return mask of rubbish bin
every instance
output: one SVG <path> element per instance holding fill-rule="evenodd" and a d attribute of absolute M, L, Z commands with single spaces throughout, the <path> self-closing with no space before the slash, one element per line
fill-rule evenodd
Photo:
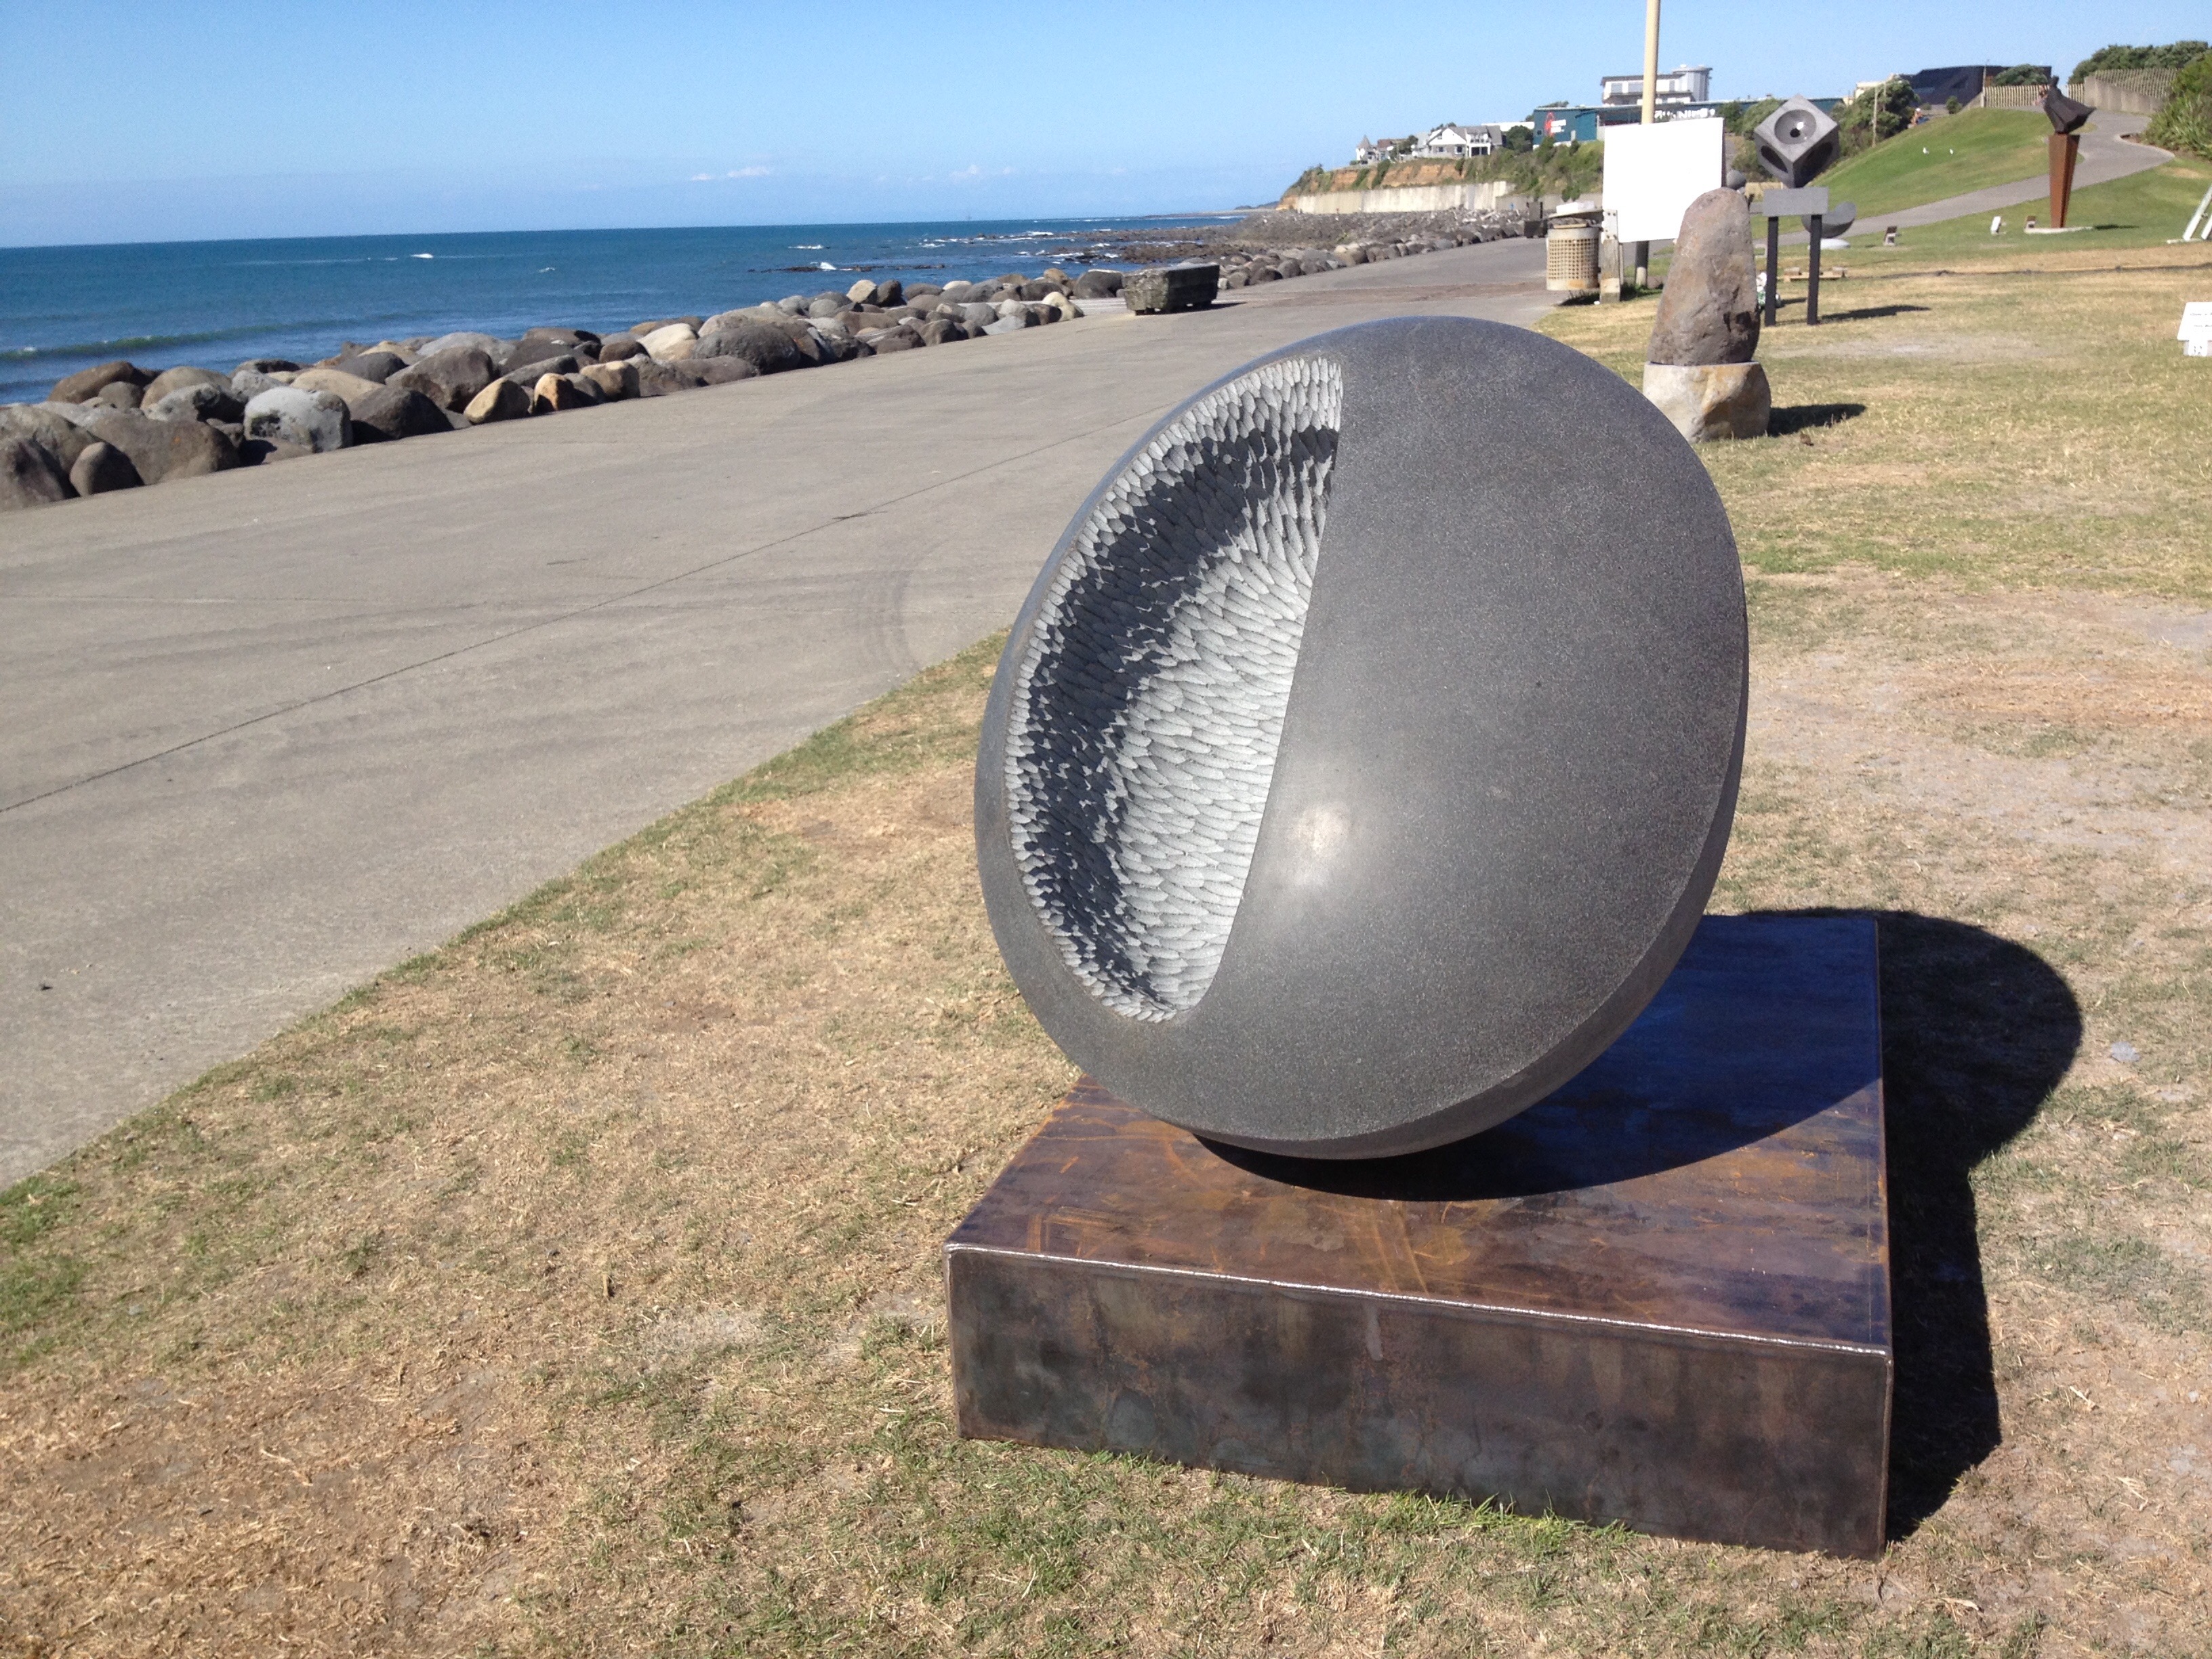
<path fill-rule="evenodd" d="M 1554 222 L 1547 232 L 1547 288 L 1548 291 L 1571 294 L 1595 295 L 1599 286 L 1600 227 L 1593 222 Z"/>

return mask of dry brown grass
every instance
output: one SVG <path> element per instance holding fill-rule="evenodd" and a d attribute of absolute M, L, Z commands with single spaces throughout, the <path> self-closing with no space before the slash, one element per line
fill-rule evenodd
<path fill-rule="evenodd" d="M 1712 455 L 1752 572 L 1756 697 L 1743 806 L 1720 893 L 1723 908 L 1851 906 L 1884 912 L 1900 1348 L 1896 1541 L 1875 1566 L 1669 1543 L 1456 1504 L 1367 1497 L 959 1440 L 951 1431 L 936 1249 L 1071 1077 L 1000 969 L 973 879 L 968 764 L 992 656 L 981 647 L 184 1092 L 0 1201 L 0 1633 L 21 1654 L 975 1652 L 2203 1652 L 2212 1528 L 2212 1378 L 2206 1361 L 2212 1162 L 2205 1102 L 2212 995 L 2212 745 L 2203 409 L 2162 416 L 2079 382 L 2114 341 L 2124 386 L 2179 396 L 2148 342 L 2172 296 L 2156 276 L 1978 295 L 1949 279 L 1890 290 L 1915 311 L 1773 342 L 1780 402 L 1864 404 L 1850 420 Z M 1563 314 L 1559 330 L 1608 361 L 1633 361 L 1649 307 Z M 2087 404 L 2120 409 L 2142 446 L 2069 424 Z M 2100 528 L 2076 556 L 2080 504 Z"/>

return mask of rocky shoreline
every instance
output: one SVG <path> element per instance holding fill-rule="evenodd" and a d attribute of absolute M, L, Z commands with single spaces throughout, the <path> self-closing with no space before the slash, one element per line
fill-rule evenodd
<path fill-rule="evenodd" d="M 0 511 L 40 506 L 183 477 L 644 397 L 656 397 L 769 374 L 1020 331 L 1126 306 L 1121 297 L 1127 272 L 1096 264 L 1075 276 L 1057 264 L 1039 274 L 940 284 L 864 278 L 849 286 L 708 315 L 653 318 L 605 335 L 581 327 L 537 326 L 512 339 L 477 332 L 344 344 L 312 366 L 269 357 L 248 360 L 228 374 L 187 364 L 152 371 L 120 359 L 64 377 L 41 403 L 0 404 Z M 1212 267 L 1219 289 L 1236 289 L 1521 233 L 1464 217 L 1439 224 L 1358 227 L 1365 234 L 1323 246 L 1254 247 L 1251 239 L 1164 240 L 1126 235 L 1111 246 L 1125 256 Z M 1134 309 L 1185 308 L 1194 289 L 1210 303 L 1216 281 L 1192 283 L 1178 270 L 1171 303 L 1146 298 L 1170 283 L 1136 283 Z"/>

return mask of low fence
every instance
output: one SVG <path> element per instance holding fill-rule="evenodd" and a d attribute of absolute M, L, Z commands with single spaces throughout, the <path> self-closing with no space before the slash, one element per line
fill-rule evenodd
<path fill-rule="evenodd" d="M 2069 95 L 2095 108 L 2114 112 L 2154 116 L 2170 94 L 2178 70 L 2167 69 L 2146 69 L 2094 74 L 2069 85 Z"/>
<path fill-rule="evenodd" d="M 1286 198 L 1279 206 L 1297 212 L 1317 215 L 1352 215 L 1387 213 L 1419 213 L 1455 210 L 1496 210 L 1515 194 L 1513 186 L 1505 181 L 1488 180 L 1477 182 L 1293 194 Z"/>

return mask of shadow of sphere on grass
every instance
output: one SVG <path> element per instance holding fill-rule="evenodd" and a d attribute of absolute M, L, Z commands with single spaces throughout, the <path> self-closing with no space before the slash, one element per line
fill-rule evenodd
<path fill-rule="evenodd" d="M 1888 1534 L 1908 1535 L 2002 1440 L 1972 1171 L 2027 1127 L 2070 1066 L 2081 1042 L 2081 1006 L 2062 975 L 2033 951 L 1971 924 L 1910 912 L 1872 912 L 1879 939 L 1895 1367 Z M 1613 1132 L 1637 1119 L 1607 1120 L 1601 1133 L 1577 1134 L 1541 1121 L 1547 1111 L 1587 1112 L 1588 1106 L 1537 1106 L 1481 1134 L 1428 1152 L 1389 1159 L 1332 1161 L 1283 1158 L 1208 1143 L 1223 1158 L 1271 1180 L 1353 1196 L 1432 1203 L 1511 1199 L 1633 1179 L 1738 1149 L 1832 1103 L 1824 1099 L 1675 1121 L 1652 1133 Z M 1832 917 L 1870 913 L 1818 909 L 1751 915 Z"/>

